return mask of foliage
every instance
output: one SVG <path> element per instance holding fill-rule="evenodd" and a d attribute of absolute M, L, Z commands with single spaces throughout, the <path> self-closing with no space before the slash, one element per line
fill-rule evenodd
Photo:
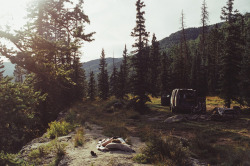
<path fill-rule="evenodd" d="M 59 140 L 55 139 L 46 144 L 42 145 L 37 148 L 32 150 L 28 155 L 28 162 L 33 164 L 36 165 L 46 164 L 43 162 L 47 160 L 43 160 L 49 157 L 48 156 L 51 158 L 52 156 L 53 161 L 49 164 L 52 165 L 58 165 L 58 164 L 62 158 L 65 154 L 65 148 L 67 144 L 58 142 L 58 141 Z"/>
<path fill-rule="evenodd" d="M 26 82 L 23 84 L 16 84 L 11 82 L 11 78 L 4 78 L 0 83 L 0 115 L 1 113 L 0 120 L 0 133 L 1 137 L 0 142 L 1 146 L 1 150 L 5 150 L 12 151 L 21 146 L 27 141 L 28 137 L 33 137 L 37 133 L 33 131 L 35 131 L 40 125 L 38 117 L 36 117 L 37 113 L 37 109 L 44 100 L 46 100 L 46 94 L 42 95 L 40 91 L 36 91 L 32 86 L 26 84 Z"/>
<path fill-rule="evenodd" d="M 72 125 L 69 123 L 65 121 L 59 122 L 56 121 L 49 123 L 49 128 L 47 130 L 47 137 L 50 138 L 58 138 L 56 137 L 67 135 L 72 129 Z"/>
<path fill-rule="evenodd" d="M 118 96 L 118 90 L 119 92 L 118 85 L 118 71 L 116 66 L 114 62 L 114 57 L 113 60 L 113 70 L 110 77 L 110 82 L 109 80 L 110 84 L 110 95 Z"/>
<path fill-rule="evenodd" d="M 142 150 L 142 154 L 139 155 L 134 158 L 135 161 L 139 161 L 141 163 L 152 163 L 154 164 L 167 163 L 170 165 L 190 165 L 189 160 L 190 153 L 188 147 L 184 147 L 181 141 L 177 139 L 170 136 L 166 136 L 165 138 L 162 138 L 158 135 L 153 135 L 155 136 L 150 136 L 149 140 L 146 145 L 146 147 Z"/>
<path fill-rule="evenodd" d="M 118 90 L 117 94 L 117 98 L 122 99 L 128 94 L 129 90 L 129 70 L 128 59 L 127 50 L 128 52 L 126 45 L 125 46 L 123 53 L 123 57 L 122 64 L 120 66 L 120 71 L 118 73 L 118 85 L 117 85 L 119 90 Z"/>
<path fill-rule="evenodd" d="M 243 102 L 243 105 L 245 101 L 245 104 L 249 106 L 250 106 L 250 74 L 249 76 L 250 70 L 250 17 L 246 17 L 246 42 L 245 49 L 242 60 L 241 64 L 240 79 L 240 85 L 239 83 L 240 89 L 240 94 L 242 98 Z"/>
<path fill-rule="evenodd" d="M 148 157 L 144 154 L 139 153 L 138 155 L 137 153 L 137 155 L 133 157 L 133 160 L 138 163 L 145 164 L 149 163 L 148 162 L 147 159 L 148 161 Z"/>
<path fill-rule="evenodd" d="M 92 71 L 91 70 L 90 74 L 88 86 L 88 96 L 90 99 L 91 100 L 95 100 L 96 92 L 97 88 L 96 90 L 96 84 L 94 76 L 94 72 Z"/>
<path fill-rule="evenodd" d="M 150 88 L 146 85 L 148 85 L 147 75 L 149 59 L 148 38 L 149 34 L 146 30 L 145 25 L 145 19 L 144 17 L 145 11 L 142 11 L 142 8 L 146 6 L 145 5 L 143 1 L 139 0 L 137 0 L 136 3 L 136 12 L 137 10 L 136 19 L 136 25 L 132 32 L 131 31 L 131 36 L 135 38 L 135 42 L 132 46 L 136 49 L 132 52 L 134 53 L 134 57 L 132 58 L 132 62 L 133 72 L 131 80 L 133 85 L 132 90 L 133 95 L 137 96 L 139 105 L 143 107 L 146 102 L 148 101 L 148 97 L 147 94 L 149 90 L 147 89 Z"/>
<path fill-rule="evenodd" d="M 4 130 L 12 131 L 12 135 L 17 140 L 14 142 L 24 142 L 31 138 L 43 130 L 47 123 L 55 119 L 59 111 L 68 107 L 72 101 L 82 99 L 85 95 L 85 74 L 81 67 L 79 60 L 81 55 L 79 49 L 84 42 L 90 42 L 94 33 L 85 33 L 84 27 L 86 23 L 89 24 L 90 20 L 83 10 L 83 1 L 63 0 L 59 1 L 55 0 L 47 0 L 41 1 L 37 0 L 32 2 L 28 8 L 27 24 L 17 31 L 0 30 L 0 38 L 4 38 L 14 46 L 7 45 L 1 41 L 0 48 L 0 53 L 7 58 L 14 64 L 32 74 L 32 76 L 25 76 L 26 82 L 24 85 L 19 84 L 5 83 L 1 82 L 0 105 L 1 117 L 1 133 L 10 133 Z M 6 150 L 9 146 L 17 148 L 22 145 L 16 146 L 12 139 L 8 139 L 9 135 L 6 140 L 3 136 L 0 143 L 6 142 L 2 147 Z M 16 77 L 19 72 L 17 68 Z M 18 80 L 22 82 L 21 76 Z M 8 115 L 8 121 L 5 119 Z"/>
<path fill-rule="evenodd" d="M 170 94 L 171 92 L 171 86 L 170 88 L 171 83 L 169 82 L 171 82 L 170 77 L 170 60 L 169 56 L 167 56 L 165 52 L 163 54 L 162 52 L 161 66 L 160 79 L 160 89 L 161 95 L 163 95 Z"/>
<path fill-rule="evenodd" d="M 160 71 L 159 73 L 160 65 L 159 67 L 160 61 L 160 47 L 159 43 L 156 38 L 155 34 L 153 34 L 152 41 L 152 45 L 150 49 L 150 60 L 151 62 L 149 72 L 150 72 L 149 76 L 150 80 L 150 92 L 154 98 L 155 97 L 158 96 L 160 92 L 159 77 Z"/>
<path fill-rule="evenodd" d="M 2 151 L 0 153 L 0 165 L 7 166 L 7 165 L 12 166 L 17 166 L 15 165 L 22 166 L 34 166 L 32 165 L 31 165 L 27 162 L 21 159 L 19 159 L 17 154 L 13 154 L 5 153 Z"/>
<path fill-rule="evenodd" d="M 84 137 L 84 128 L 82 127 L 78 128 L 76 131 L 76 135 L 74 137 L 74 145 L 75 147 L 82 146 L 83 146 L 85 140 Z"/>
<path fill-rule="evenodd" d="M 240 64 L 242 60 L 242 56 L 241 41 L 242 32 L 240 29 L 241 27 L 239 23 L 237 23 L 237 19 L 240 15 L 236 9 L 233 13 L 233 0 L 228 0 L 227 5 L 227 6 L 222 8 L 222 14 L 221 18 L 226 21 L 225 28 L 224 26 L 225 36 L 225 42 L 224 53 L 221 58 L 220 84 L 220 94 L 223 99 L 225 99 L 225 106 L 229 108 L 231 104 L 231 100 L 237 98 L 239 95 L 239 88 L 238 86 L 239 80 Z"/>
<path fill-rule="evenodd" d="M 106 100 L 108 98 L 109 94 L 109 83 L 107 70 L 106 68 L 107 66 L 105 58 L 105 54 L 104 49 L 102 49 L 102 53 L 101 54 L 99 68 L 100 72 L 98 76 L 98 83 L 99 97 L 104 100 Z"/>

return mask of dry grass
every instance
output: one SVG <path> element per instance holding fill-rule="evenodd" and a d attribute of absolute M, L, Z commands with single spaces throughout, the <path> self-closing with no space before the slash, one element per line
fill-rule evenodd
<path fill-rule="evenodd" d="M 217 96 L 207 96 L 206 99 L 207 109 L 208 111 L 212 110 L 216 107 L 224 107 L 224 100 Z M 231 107 L 236 106 L 241 106 L 238 102 L 234 101 L 232 101 Z"/>
<path fill-rule="evenodd" d="M 105 136 L 120 136 L 124 138 L 131 136 L 139 136 L 144 141 L 148 141 L 150 138 L 147 133 L 162 133 L 163 136 L 173 135 L 188 139 L 189 143 L 188 145 L 192 155 L 192 157 L 204 160 L 210 164 L 219 165 L 239 165 L 248 164 L 250 160 L 246 155 L 250 156 L 249 148 L 250 146 L 250 128 L 249 124 L 250 118 L 250 114 L 242 115 L 237 120 L 223 122 L 215 121 L 208 121 L 204 122 L 194 121 L 187 121 L 178 123 L 168 124 L 163 123 L 163 120 L 153 121 L 149 121 L 149 118 L 160 117 L 168 117 L 173 115 L 167 106 L 161 106 L 160 102 L 160 98 L 151 98 L 151 102 L 148 102 L 147 105 L 150 109 L 150 111 L 143 115 L 141 115 L 130 108 L 128 101 L 120 101 L 114 98 L 112 98 L 106 101 L 99 100 L 95 101 L 85 101 L 76 104 L 71 110 L 70 120 L 79 124 L 84 125 L 86 121 L 102 126 Z M 219 106 L 223 106 L 223 100 L 218 97 L 207 97 L 207 104 L 208 110 Z M 113 104 L 117 102 L 123 103 L 121 108 L 115 108 Z M 139 157 L 141 161 L 145 159 L 143 155 Z M 233 106 L 239 104 L 233 103 Z"/>

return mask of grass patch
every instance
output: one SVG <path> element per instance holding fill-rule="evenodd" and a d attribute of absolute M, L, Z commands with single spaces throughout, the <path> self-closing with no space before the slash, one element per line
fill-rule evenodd
<path fill-rule="evenodd" d="M 190 154 L 189 149 L 188 147 L 184 147 L 182 142 L 174 137 L 168 136 L 163 137 L 155 135 L 153 137 L 152 135 L 146 144 L 146 147 L 142 150 L 142 154 L 137 155 L 132 159 L 140 163 L 148 163 L 162 165 L 160 164 L 165 164 L 174 166 L 183 165 L 190 165 L 189 158 Z"/>
<path fill-rule="evenodd" d="M 47 156 L 53 156 L 54 158 L 52 162 L 48 165 L 54 166 L 52 165 L 58 165 L 58 164 L 62 158 L 65 154 L 65 147 L 68 145 L 64 143 L 60 143 L 55 139 L 45 145 L 42 145 L 38 147 L 38 148 L 31 151 L 28 155 L 28 162 L 33 164 L 36 165 L 43 164 L 45 158 L 47 158 Z"/>
<path fill-rule="evenodd" d="M 84 135 L 84 128 L 82 127 L 78 128 L 76 131 L 76 135 L 74 137 L 74 145 L 75 147 L 82 146 L 83 146 L 85 140 Z"/>
<path fill-rule="evenodd" d="M 170 124 L 163 123 L 163 119 L 174 115 L 167 106 L 161 106 L 160 98 L 151 98 L 151 102 L 145 103 L 150 110 L 143 114 L 143 115 L 133 110 L 129 101 L 122 101 L 112 98 L 106 101 L 99 100 L 95 101 L 84 101 L 81 103 L 76 104 L 72 110 L 76 116 L 70 115 L 76 119 L 75 122 L 84 125 L 86 121 L 103 127 L 103 134 L 109 137 L 116 136 L 126 138 L 130 136 L 137 136 L 141 138 L 141 140 L 147 142 L 147 147 L 139 154 L 134 157 L 134 161 L 141 163 L 150 163 L 157 164 L 168 163 L 164 165 L 183 165 L 185 156 L 190 156 L 214 165 L 233 165 L 238 163 L 242 164 L 249 163 L 249 148 L 250 144 L 249 129 L 250 131 L 248 120 L 250 119 L 250 115 L 246 114 L 242 114 L 239 119 L 224 122 L 214 121 L 188 121 Z M 218 97 L 207 97 L 207 105 L 212 109 L 217 106 L 223 106 L 224 101 Z M 190 139 L 188 147 L 177 139 L 173 138 L 169 138 L 170 133 L 175 136 Z M 162 117 L 160 121 L 150 121 L 149 118 L 153 118 L 155 117 Z M 114 103 L 120 103 L 123 105 L 119 108 L 115 108 Z M 160 137 L 154 138 L 150 135 L 156 135 L 159 133 L 163 133 Z"/>
<path fill-rule="evenodd" d="M 49 128 L 47 130 L 47 137 L 53 139 L 57 137 L 67 135 L 73 128 L 73 126 L 69 123 L 65 121 L 59 122 L 55 121 L 50 123 L 49 124 Z"/>

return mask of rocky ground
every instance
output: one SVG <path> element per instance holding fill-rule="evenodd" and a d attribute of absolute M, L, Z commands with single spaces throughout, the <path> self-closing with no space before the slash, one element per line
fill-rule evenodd
<path fill-rule="evenodd" d="M 89 125 L 91 129 L 92 130 L 86 129 L 85 132 L 85 144 L 81 147 L 74 148 L 74 145 L 71 140 L 69 140 L 69 144 L 66 148 L 66 154 L 59 164 L 59 166 L 77 166 L 84 165 L 89 166 L 87 165 L 102 166 L 106 165 L 115 166 L 132 166 L 141 165 L 139 164 L 135 164 L 132 160 L 133 156 L 140 152 L 140 150 L 144 145 L 145 144 L 141 142 L 139 138 L 135 137 L 130 137 L 132 146 L 131 147 L 137 152 L 133 153 L 125 152 L 121 151 L 117 151 L 103 152 L 96 149 L 96 145 L 100 139 L 108 138 L 103 135 L 102 134 L 102 127 L 97 126 L 92 124 L 93 125 Z M 92 151 L 94 151 L 97 155 L 96 157 L 92 157 L 90 153 Z"/>
<path fill-rule="evenodd" d="M 142 165 L 133 162 L 132 158 L 138 153 L 140 153 L 140 149 L 146 144 L 142 142 L 138 137 L 130 137 L 131 144 L 131 148 L 136 152 L 132 153 L 120 151 L 114 151 L 104 152 L 97 150 L 96 146 L 99 140 L 106 138 L 102 133 L 102 127 L 92 124 L 88 124 L 88 129 L 85 129 L 84 133 L 84 137 L 85 141 L 83 146 L 74 147 L 74 142 L 73 137 L 74 139 L 75 132 L 70 133 L 69 135 L 58 138 L 58 142 L 66 145 L 65 149 L 66 153 L 63 157 L 61 161 L 59 162 L 59 166 L 137 166 Z M 23 148 L 20 153 L 21 153 L 21 158 L 28 160 L 30 152 L 36 149 L 41 146 L 45 146 L 51 142 L 51 140 L 43 136 L 43 137 L 35 139 L 25 146 Z M 53 158 L 56 157 L 52 155 L 48 155 L 42 158 L 42 160 L 38 165 L 49 165 L 49 163 L 53 162 Z M 90 152 L 93 151 L 95 152 L 97 156 L 93 157 Z M 148 164 L 142 164 L 144 165 L 150 165 Z"/>

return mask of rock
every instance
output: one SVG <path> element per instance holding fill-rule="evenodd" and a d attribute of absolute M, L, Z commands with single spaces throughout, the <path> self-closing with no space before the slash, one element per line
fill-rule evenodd
<path fill-rule="evenodd" d="M 202 162 L 194 158 L 190 158 L 191 164 L 193 166 L 208 166 L 209 164 Z"/>
<path fill-rule="evenodd" d="M 182 115 L 177 115 L 170 117 L 164 120 L 165 123 L 174 123 L 178 122 L 185 121 L 187 120 L 186 116 Z"/>
<path fill-rule="evenodd" d="M 67 142 L 72 138 L 72 134 L 74 133 L 70 133 L 70 134 L 66 136 L 58 137 L 58 141 L 61 142 Z"/>
<path fill-rule="evenodd" d="M 237 107 L 233 108 L 235 109 L 227 108 L 215 107 L 212 112 L 212 116 L 210 117 L 214 120 L 217 120 L 222 121 L 231 120 L 237 118 L 239 114 L 239 108 Z"/>

